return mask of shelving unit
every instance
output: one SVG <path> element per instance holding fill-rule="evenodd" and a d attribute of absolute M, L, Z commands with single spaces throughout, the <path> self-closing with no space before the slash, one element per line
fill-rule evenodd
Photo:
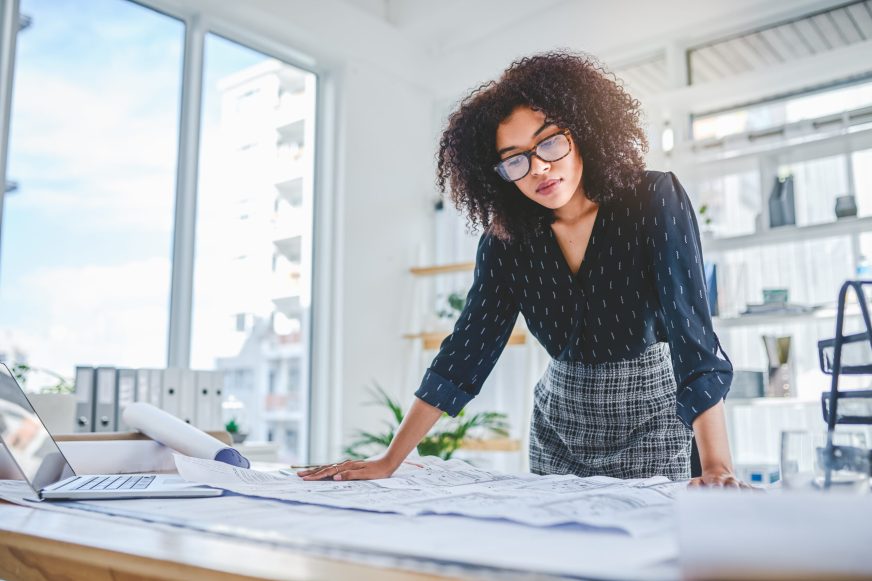
<path fill-rule="evenodd" d="M 864 167 L 868 158 L 854 152 L 872 150 L 872 106 L 856 103 L 843 112 L 820 114 L 808 108 L 808 118 L 707 139 L 693 139 L 694 119 L 723 113 L 737 117 L 770 114 L 754 107 L 777 95 L 741 96 L 741 90 L 727 102 L 716 95 L 715 87 L 677 87 L 672 97 L 663 96 L 654 122 L 676 127 L 674 148 L 670 151 L 655 151 L 651 157 L 652 167 L 673 170 L 691 195 L 696 212 L 704 202 L 714 209 L 723 235 L 713 235 L 699 218 L 703 254 L 707 263 L 716 263 L 720 314 L 711 319 L 737 369 L 764 370 L 766 363 L 761 334 L 791 335 L 796 396 L 809 400 L 819 390 L 813 347 L 836 320 L 835 296 L 843 280 L 854 277 L 862 255 L 872 259 L 872 216 L 868 216 L 870 199 Z M 768 201 L 774 178 L 787 170 L 795 176 L 796 225 L 769 228 Z M 806 313 L 775 313 L 740 315 L 748 304 L 762 302 L 761 288 L 788 288 L 791 302 L 819 307 Z M 868 64 L 855 75 L 837 73 L 833 67 L 820 67 L 818 79 L 805 85 L 824 87 L 838 79 L 868 78 Z M 837 218 L 833 209 L 836 195 L 855 194 L 861 217 Z M 848 307 L 844 315 L 853 325 L 859 321 L 859 307 L 855 304 Z M 785 119 L 794 105 L 793 97 L 784 97 Z M 796 81 L 795 75 L 786 74 L 782 87 Z M 797 85 L 794 93 L 801 98 L 805 89 Z M 770 119 L 779 119 L 780 109 Z"/>
<path fill-rule="evenodd" d="M 449 274 L 472 272 L 476 265 L 472 262 L 461 262 L 459 263 L 412 267 L 408 270 L 414 279 L 413 296 L 413 308 L 419 311 L 433 307 L 432 302 L 427 300 L 423 279 Z M 429 331 L 425 330 L 415 331 L 403 335 L 412 345 L 410 360 L 410 369 L 419 380 L 425 371 L 424 359 L 440 347 L 445 338 L 451 334 L 450 330 Z M 522 448 L 521 440 L 513 438 L 496 438 L 480 439 L 468 438 L 461 444 L 460 449 L 469 452 L 519 452 Z M 527 340 L 527 331 L 520 323 L 510 335 L 507 346 L 524 345 Z M 413 312 L 410 317 L 414 330 L 420 327 L 420 312 Z"/>
<path fill-rule="evenodd" d="M 413 304 L 415 309 L 424 309 L 428 307 L 419 279 L 429 277 L 473 271 L 475 266 L 473 262 L 462 262 L 458 263 L 427 266 L 411 267 L 409 271 L 415 279 L 413 294 Z M 450 334 L 449 330 L 434 331 L 426 330 L 417 330 L 403 335 L 404 339 L 420 341 L 424 351 L 438 349 L 444 339 Z M 525 329 L 521 326 L 516 326 L 509 338 L 508 345 L 523 345 L 526 341 L 527 335 Z M 409 320 L 417 321 L 418 317 L 413 313 Z M 419 323 L 413 323 L 417 329 Z"/>

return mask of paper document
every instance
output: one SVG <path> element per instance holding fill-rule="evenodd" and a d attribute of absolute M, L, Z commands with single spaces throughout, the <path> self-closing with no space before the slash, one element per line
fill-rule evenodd
<path fill-rule="evenodd" d="M 636 537 L 574 527 L 536 528 L 505 521 L 471 519 L 453 516 L 430 515 L 411 518 L 403 515 L 343 510 L 306 504 L 286 503 L 242 496 L 229 496 L 195 499 L 142 499 L 31 503 L 34 508 L 63 512 L 91 513 L 95 518 L 134 519 L 144 527 L 170 529 L 177 535 L 181 528 L 236 539 L 242 542 L 258 542 L 334 559 L 343 559 L 400 569 L 458 577 L 528 579 L 548 574 L 607 580 L 669 580 L 678 578 L 676 545 L 673 530 L 665 534 Z M 27 484 L 0 482 L 0 496 L 21 504 Z"/>
<path fill-rule="evenodd" d="M 215 460 L 235 466 L 249 468 L 250 462 L 238 450 L 227 446 L 221 441 L 190 425 L 169 413 L 145 402 L 136 402 L 127 406 L 123 414 L 124 421 L 128 426 L 181 453 L 191 457 Z"/>
<path fill-rule="evenodd" d="M 175 460 L 180 476 L 192 482 L 218 487 L 244 495 L 336 507 L 412 515 L 439 514 L 486 518 L 500 518 L 528 525 L 544 527 L 568 524 L 615 530 L 637 535 L 649 534 L 671 526 L 675 491 L 686 486 L 684 482 L 673 483 L 664 477 L 624 480 L 605 477 L 580 478 L 572 475 L 540 476 L 529 474 L 517 475 L 481 470 L 459 460 L 443 461 L 434 457 L 420 458 L 425 466 L 417 467 L 405 464 L 389 479 L 362 481 L 304 481 L 300 477 L 252 471 L 205 460 L 176 455 Z"/>

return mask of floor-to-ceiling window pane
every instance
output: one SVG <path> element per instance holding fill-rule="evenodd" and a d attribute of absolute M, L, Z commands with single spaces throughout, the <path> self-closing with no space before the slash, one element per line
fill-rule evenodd
<path fill-rule="evenodd" d="M 11 185 L 5 199 L 0 277 L 0 360 L 27 363 L 72 377 L 75 364 L 127 367 L 162 367 L 166 362 L 172 235 L 184 26 L 181 22 L 137 4 L 121 0 L 21 0 L 22 25 L 17 42 L 7 179 Z"/>
<path fill-rule="evenodd" d="M 304 461 L 307 430 L 310 290 L 311 270 L 313 143 L 315 115 L 315 75 L 210 33 L 206 39 L 197 228 L 191 365 L 196 368 L 225 370 L 226 388 L 225 420 L 235 419 L 251 441 L 277 441 L 281 457 L 290 461 Z"/>

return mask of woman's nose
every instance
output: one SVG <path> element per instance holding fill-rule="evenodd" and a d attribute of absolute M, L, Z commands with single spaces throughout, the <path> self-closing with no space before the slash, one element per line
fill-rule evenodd
<path fill-rule="evenodd" d="M 550 162 L 543 161 L 539 157 L 535 156 L 531 156 L 531 173 L 538 175 L 550 169 Z"/>

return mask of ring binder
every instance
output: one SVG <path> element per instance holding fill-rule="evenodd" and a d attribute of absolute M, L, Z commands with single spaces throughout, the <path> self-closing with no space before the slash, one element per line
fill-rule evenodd
<path fill-rule="evenodd" d="M 97 367 L 95 373 L 95 389 L 94 432 L 109 432 L 116 431 L 117 382 L 117 370 L 113 367 Z"/>
<path fill-rule="evenodd" d="M 75 374 L 76 412 L 75 430 L 77 433 L 90 432 L 94 432 L 94 421 L 93 423 L 95 400 L 95 395 L 94 368 L 85 366 L 77 366 Z"/>

